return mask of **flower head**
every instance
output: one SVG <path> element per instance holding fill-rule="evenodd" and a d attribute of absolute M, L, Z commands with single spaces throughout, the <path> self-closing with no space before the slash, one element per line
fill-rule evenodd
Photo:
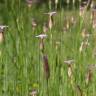
<path fill-rule="evenodd" d="M 0 32 L 3 32 L 4 28 L 5 28 L 9 27 L 5 25 L 0 25 Z"/>
<path fill-rule="evenodd" d="M 39 34 L 41 35 L 37 35 L 36 37 L 42 39 L 46 38 L 48 36 L 45 34 Z"/>
<path fill-rule="evenodd" d="M 56 12 L 54 11 L 53 12 L 43 13 L 45 14 L 49 14 L 47 15 L 52 16 L 56 14 Z"/>
<path fill-rule="evenodd" d="M 74 60 L 65 60 L 64 63 L 69 65 L 74 63 Z"/>

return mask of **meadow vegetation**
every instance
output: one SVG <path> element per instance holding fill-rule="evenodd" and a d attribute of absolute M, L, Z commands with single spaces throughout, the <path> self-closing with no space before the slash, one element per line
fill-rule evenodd
<path fill-rule="evenodd" d="M 0 56 L 0 96 L 96 96 L 96 74 L 95 76 L 96 69 L 96 32 L 95 34 L 96 28 L 96 9 L 93 7 L 87 10 L 88 4 L 86 4 L 83 6 L 78 6 L 78 8 L 74 7 L 71 11 L 70 8 L 65 9 L 61 6 L 53 8 L 49 5 L 51 4 L 47 5 L 45 3 L 38 7 L 36 4 L 32 4 L 22 0 L 0 0 Z"/>

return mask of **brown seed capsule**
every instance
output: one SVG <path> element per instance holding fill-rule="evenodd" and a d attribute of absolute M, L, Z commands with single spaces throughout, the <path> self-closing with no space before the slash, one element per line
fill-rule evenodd
<path fill-rule="evenodd" d="M 48 58 L 47 55 L 45 55 L 43 56 L 44 66 L 44 71 L 47 82 L 50 76 L 50 70 L 48 62 Z"/>

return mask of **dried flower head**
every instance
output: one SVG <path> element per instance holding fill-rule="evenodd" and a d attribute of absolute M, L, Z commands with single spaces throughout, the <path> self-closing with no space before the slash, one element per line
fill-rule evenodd
<path fill-rule="evenodd" d="M 35 90 L 33 90 L 30 92 L 30 96 L 37 96 L 37 90 L 33 89 Z"/>

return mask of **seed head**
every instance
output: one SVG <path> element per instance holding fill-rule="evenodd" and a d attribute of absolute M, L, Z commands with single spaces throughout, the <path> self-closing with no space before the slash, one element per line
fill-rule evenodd
<path fill-rule="evenodd" d="M 46 38 L 48 36 L 45 34 L 39 34 L 41 35 L 37 35 L 36 37 L 42 39 Z"/>
<path fill-rule="evenodd" d="M 52 12 L 45 13 L 43 14 L 48 14 L 50 17 L 56 14 L 56 12 L 54 11 Z"/>
<path fill-rule="evenodd" d="M 65 60 L 64 63 L 69 65 L 74 63 L 74 60 Z"/>

